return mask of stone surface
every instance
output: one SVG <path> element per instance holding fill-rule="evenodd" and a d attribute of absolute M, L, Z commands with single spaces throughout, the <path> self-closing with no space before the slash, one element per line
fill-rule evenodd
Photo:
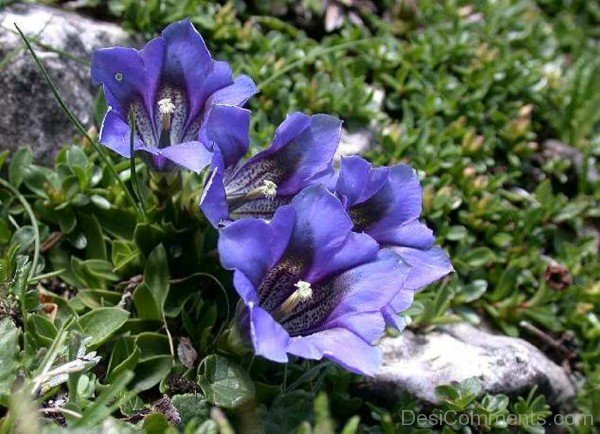
<path fill-rule="evenodd" d="M 491 334 L 475 328 L 467 323 L 441 327 L 432 332 L 419 335 L 406 329 L 401 336 L 394 338 L 384 338 L 381 344 L 384 354 L 384 362 L 380 373 L 369 381 L 368 388 L 382 396 L 394 396 L 406 391 L 424 401 L 436 404 L 435 387 L 455 381 L 460 382 L 472 377 L 479 378 L 485 392 L 511 395 L 527 393 L 535 384 L 546 397 L 550 405 L 567 408 L 576 394 L 576 387 L 564 370 L 549 359 L 538 349 L 523 339 Z"/>
<path fill-rule="evenodd" d="M 367 151 L 373 149 L 374 144 L 375 132 L 378 127 L 377 121 L 372 120 L 368 126 L 355 129 L 348 129 L 344 126 L 341 132 L 341 137 L 339 146 L 334 157 L 335 162 L 339 162 L 342 156 L 355 155 L 359 155 L 363 154 Z M 378 88 L 366 85 L 371 93 L 371 99 L 369 104 L 375 111 L 382 111 L 385 94 L 383 90 Z"/>
<path fill-rule="evenodd" d="M 40 162 L 49 162 L 60 147 L 72 140 L 76 132 L 55 101 L 50 90 L 19 37 L 15 32 L 15 22 L 28 37 L 34 37 L 50 49 L 35 43 L 34 47 L 50 73 L 60 93 L 70 108 L 85 125 L 90 125 L 93 113 L 95 91 L 92 87 L 89 69 L 92 50 L 96 48 L 122 44 L 130 45 L 127 34 L 118 26 L 89 19 L 76 14 L 44 6 L 27 4 L 15 4 L 0 10 L 0 58 L 3 63 L 0 67 L 0 149 L 13 151 L 24 146 L 30 146 Z M 58 52 L 66 52 L 78 59 L 70 58 Z"/>
<path fill-rule="evenodd" d="M 374 134 L 369 128 L 363 128 L 353 132 L 349 132 L 346 128 L 342 128 L 340 143 L 335 155 L 335 161 L 340 161 L 342 156 L 355 155 L 360 155 L 370 149 Z"/>

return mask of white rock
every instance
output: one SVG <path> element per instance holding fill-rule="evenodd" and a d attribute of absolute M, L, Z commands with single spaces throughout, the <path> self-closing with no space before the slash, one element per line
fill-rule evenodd
<path fill-rule="evenodd" d="M 342 156 L 363 154 L 365 152 L 370 149 L 373 138 L 373 135 L 372 131 L 366 128 L 362 128 L 352 133 L 342 127 L 340 143 L 334 157 L 335 161 L 339 161 Z"/>
<path fill-rule="evenodd" d="M 16 33 L 15 22 L 30 39 L 37 39 L 54 50 L 46 49 L 36 43 L 32 44 L 45 64 L 60 93 L 70 108 L 87 127 L 91 124 L 95 91 L 92 87 L 89 64 L 93 48 L 119 45 L 131 45 L 127 33 L 115 24 L 105 23 L 90 19 L 77 14 L 39 5 L 25 4 L 15 4 L 0 10 L 0 59 L 10 59 L 0 72 L 0 114 L 0 150 L 8 149 L 12 151 L 24 146 L 31 146 L 36 156 L 44 162 L 49 162 L 60 147 L 70 142 L 77 133 L 58 106 L 29 53 L 24 50 L 24 44 Z M 57 52 L 66 52 L 81 61 L 74 60 Z"/>
<path fill-rule="evenodd" d="M 563 369 L 550 360 L 538 349 L 523 339 L 491 334 L 477 329 L 467 323 L 441 327 L 430 333 L 418 334 L 406 329 L 401 336 L 394 338 L 384 338 L 381 344 L 384 356 L 383 367 L 377 375 L 369 381 L 369 389 L 394 396 L 406 391 L 424 401 L 436 403 L 435 387 L 455 381 L 459 382 L 474 377 L 480 380 L 485 393 L 502 393 L 512 395 L 528 392 L 534 385 L 538 386 L 540 392 L 544 394 L 551 405 L 562 406 L 567 405 L 576 395 L 576 386 Z"/>

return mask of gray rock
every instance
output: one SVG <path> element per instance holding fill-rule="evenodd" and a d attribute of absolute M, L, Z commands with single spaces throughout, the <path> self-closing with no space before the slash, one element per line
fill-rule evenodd
<path fill-rule="evenodd" d="M 406 329 L 401 336 L 394 338 L 384 338 L 381 344 L 384 355 L 383 368 L 373 379 L 369 380 L 368 388 L 385 396 L 396 396 L 405 391 L 426 402 L 437 403 L 435 388 L 440 385 L 463 381 L 474 376 L 481 381 L 483 392 L 513 395 L 527 392 L 536 384 L 552 406 L 567 408 L 576 394 L 576 387 L 564 370 L 546 357 L 539 349 L 522 339 L 491 334 L 477 329 L 467 323 L 441 327 L 430 333 L 418 334 Z"/>
<path fill-rule="evenodd" d="M 353 132 L 349 132 L 346 128 L 342 128 L 340 142 L 334 158 L 335 161 L 340 161 L 342 156 L 355 155 L 360 155 L 370 149 L 374 134 L 369 128 L 363 128 Z"/>
<path fill-rule="evenodd" d="M 375 133 L 379 125 L 374 118 L 368 126 L 355 129 L 342 128 L 340 143 L 334 158 L 336 162 L 340 161 L 342 156 L 355 155 L 360 155 L 369 150 L 373 149 Z M 366 85 L 372 95 L 369 105 L 374 111 L 381 111 L 383 107 L 383 103 L 385 96 L 385 92 L 381 89 Z"/>
<path fill-rule="evenodd" d="M 0 11 L 0 59 L 4 59 L 0 72 L 0 149 L 13 151 L 23 146 L 31 146 L 37 158 L 42 162 L 49 163 L 61 146 L 72 141 L 77 134 L 55 101 L 51 92 L 15 30 L 15 22 L 27 36 L 37 38 L 46 48 L 37 43 L 33 46 L 47 68 L 60 93 L 70 108 L 87 127 L 91 124 L 93 112 L 95 91 L 92 87 L 89 69 L 92 50 L 96 48 L 117 45 L 130 45 L 127 34 L 116 25 L 88 19 L 77 14 L 39 5 L 15 4 Z M 70 58 L 58 52 L 65 52 L 77 59 Z"/>

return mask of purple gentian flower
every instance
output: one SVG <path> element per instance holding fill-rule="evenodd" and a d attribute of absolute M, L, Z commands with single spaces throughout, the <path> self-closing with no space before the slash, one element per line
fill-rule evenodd
<path fill-rule="evenodd" d="M 130 157 L 130 115 L 135 119 L 135 132 L 134 149 L 146 157 L 155 170 L 163 171 L 172 168 L 174 164 L 193 171 L 199 172 L 211 162 L 212 154 L 199 140 L 199 132 L 207 117 L 214 107 L 221 106 L 221 110 L 230 112 L 234 116 L 240 116 L 240 108 L 257 90 L 252 80 L 246 76 L 233 77 L 231 69 L 226 62 L 213 60 L 201 36 L 187 19 L 170 25 L 163 31 L 161 36 L 148 42 L 142 50 L 122 47 L 99 49 L 94 52 L 92 64 L 92 79 L 98 84 L 102 84 L 106 100 L 110 108 L 104 119 L 100 135 L 100 143 L 125 157 Z"/>
<path fill-rule="evenodd" d="M 331 181 L 335 172 L 332 165 L 332 160 L 340 140 L 341 120 L 328 115 L 320 114 L 311 116 L 297 112 L 289 115 L 277 129 L 272 143 L 270 147 L 244 162 L 239 161 L 247 152 L 249 144 L 247 134 L 211 126 L 212 119 L 208 120 L 207 127 L 202 133 L 203 141 L 217 143 L 214 147 L 213 172 L 208 182 L 201 200 L 201 209 L 210 222 L 216 227 L 241 218 L 252 217 L 270 219 L 277 208 L 290 202 L 293 196 L 309 185 Z M 220 120 L 216 118 L 215 123 L 219 124 Z"/>
<path fill-rule="evenodd" d="M 413 292 L 402 289 L 410 268 L 398 255 L 386 249 L 380 250 L 379 246 L 368 234 L 351 232 L 353 225 L 341 201 L 323 185 L 314 185 L 307 188 L 294 197 L 290 204 L 278 208 L 270 222 L 261 219 L 251 218 L 235 221 L 221 230 L 219 245 L 221 261 L 225 268 L 234 270 L 234 285 L 245 306 L 245 321 L 255 353 L 276 362 L 287 362 L 289 354 L 309 359 L 329 358 L 353 372 L 371 375 L 378 371 L 381 361 L 381 352 L 376 343 L 384 332 L 385 326 L 382 310 L 393 299 L 408 309 L 413 299 Z"/>
<path fill-rule="evenodd" d="M 453 271 L 451 261 L 444 250 L 434 245 L 435 239 L 432 230 L 419 220 L 422 209 L 422 200 L 423 192 L 416 173 L 410 166 L 402 164 L 390 167 L 382 167 L 372 168 L 370 163 L 359 156 L 343 157 L 335 189 L 336 193 L 345 204 L 354 225 L 353 231 L 368 233 L 383 247 L 388 247 L 402 257 L 410 265 L 410 272 L 404 284 L 405 289 L 416 291 L 428 285 Z M 383 311 L 389 324 L 401 329 L 403 326 L 402 319 L 396 315 L 403 310 L 402 299 L 398 307 L 394 301 Z"/>

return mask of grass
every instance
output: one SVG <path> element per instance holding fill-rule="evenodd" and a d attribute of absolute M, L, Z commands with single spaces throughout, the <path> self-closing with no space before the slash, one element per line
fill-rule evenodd
<path fill-rule="evenodd" d="M 557 0 L 419 1 L 382 2 L 379 11 L 347 8 L 361 17 L 362 26 L 347 22 L 332 34 L 323 30 L 324 9 L 320 2 L 236 2 L 112 0 L 106 3 L 87 0 L 82 11 L 118 21 L 130 31 L 148 38 L 172 21 L 190 15 L 216 57 L 230 62 L 236 72 L 252 75 L 262 91 L 250 104 L 254 114 L 252 131 L 255 150 L 267 144 L 275 127 L 290 110 L 339 114 L 348 129 L 369 128 L 375 136 L 366 157 L 378 164 L 411 163 L 422 175 L 425 188 L 424 215 L 451 256 L 457 271 L 453 277 L 420 293 L 410 313 L 412 328 L 425 330 L 451 321 L 488 322 L 504 334 L 527 338 L 581 380 L 576 411 L 593 416 L 596 426 L 568 427 L 574 432 L 594 432 L 600 422 L 600 271 L 599 249 L 600 183 L 594 173 L 600 154 L 600 66 L 599 35 L 600 10 L 595 2 Z M 85 429 L 103 422 L 124 431 L 143 426 L 148 432 L 163 432 L 173 414 L 155 402 L 166 392 L 183 420 L 180 427 L 190 433 L 200 427 L 228 432 L 228 418 L 235 427 L 255 423 L 260 413 L 267 432 L 330 432 L 333 425 L 344 432 L 388 433 L 419 429 L 401 425 L 401 409 L 480 411 L 548 415 L 543 396 L 537 392 L 513 400 L 501 396 L 477 397 L 477 385 L 470 383 L 439 390 L 444 403 L 437 409 L 424 408 L 410 397 L 386 406 L 376 405 L 355 392 L 358 379 L 329 365 L 295 363 L 285 368 L 245 355 L 235 355 L 235 335 L 221 332 L 235 301 L 228 274 L 221 271 L 214 255 L 215 234 L 198 223 L 196 204 L 202 179 L 184 176 L 181 189 L 150 179 L 142 165 L 136 166 L 149 215 L 148 222 L 138 224 L 125 187 L 116 182 L 111 169 L 88 144 L 64 148 L 53 169 L 36 166 L 26 150 L 13 155 L 6 180 L 21 193 L 0 189 L 0 244 L 5 245 L 0 270 L 4 314 L 14 317 L 19 328 L 2 321 L 4 345 L 20 349 L 20 356 L 5 363 L 11 373 L 21 372 L 26 384 L 39 386 L 38 366 L 44 360 L 52 370 L 79 359 L 82 368 L 32 401 L 30 396 L 9 394 L 7 381 L 0 373 L 0 404 L 10 408 L 0 425 L 5 430 L 31 420 L 34 409 L 67 391 L 66 412 L 56 419 Z M 27 286 L 34 229 L 19 199 L 27 199 L 38 219 L 44 274 L 62 270 L 58 276 Z M 115 171 L 129 184 L 130 161 L 115 160 Z M 522 424 L 511 428 L 525 432 L 541 432 L 539 426 Z M 99 363 L 82 358 L 92 350 L 103 356 Z M 216 403 L 226 414 L 210 412 L 210 403 Z M 382 105 L 374 101 L 375 90 L 384 94 Z M 459 425 L 446 425 L 444 433 L 465 428 Z M 232 298 L 231 304 L 222 295 L 221 282 Z M 189 347 L 173 337 L 190 337 Z M 492 432 L 507 432 L 500 423 Z M 160 200 L 172 193 L 172 204 Z"/>

